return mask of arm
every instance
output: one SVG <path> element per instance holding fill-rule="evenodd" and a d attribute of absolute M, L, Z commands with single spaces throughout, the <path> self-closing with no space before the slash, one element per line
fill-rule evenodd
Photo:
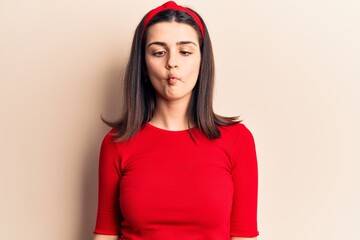
<path fill-rule="evenodd" d="M 255 240 L 258 234 L 257 223 L 257 199 L 258 181 L 257 160 L 254 139 L 250 131 L 243 125 L 239 125 L 239 130 L 237 138 L 234 142 L 234 152 L 232 156 L 233 166 L 232 171 L 232 175 L 234 186 L 234 191 L 231 220 L 231 240 Z"/>
<path fill-rule="evenodd" d="M 118 240 L 119 237 L 116 235 L 105 235 L 95 234 L 92 240 Z"/>
<path fill-rule="evenodd" d="M 120 168 L 120 157 L 117 150 L 117 146 L 110 132 L 104 138 L 101 147 L 99 161 L 99 172 L 98 206 L 95 230 L 93 232 L 95 235 L 93 240 L 106 240 L 119 239 L 115 237 L 120 234 L 120 224 L 122 217 L 119 202 L 119 186 L 121 173 Z"/>

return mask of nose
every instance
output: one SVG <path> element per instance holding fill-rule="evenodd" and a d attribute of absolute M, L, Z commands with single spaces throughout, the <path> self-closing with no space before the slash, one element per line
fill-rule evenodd
<path fill-rule="evenodd" d="M 172 53 L 170 53 L 169 52 L 168 57 L 166 64 L 166 68 L 169 69 L 177 68 L 178 66 L 178 60 L 176 54 Z"/>

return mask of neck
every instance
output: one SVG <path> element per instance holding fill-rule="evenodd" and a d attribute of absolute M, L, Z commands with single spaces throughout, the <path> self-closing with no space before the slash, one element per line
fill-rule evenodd
<path fill-rule="evenodd" d="M 156 103 L 156 107 L 153 118 L 150 121 L 151 124 L 155 126 L 163 129 L 175 131 L 188 129 L 188 116 L 187 112 L 188 102 L 178 101 L 169 101 L 162 99 L 158 97 Z M 190 122 L 190 128 L 192 125 Z"/>

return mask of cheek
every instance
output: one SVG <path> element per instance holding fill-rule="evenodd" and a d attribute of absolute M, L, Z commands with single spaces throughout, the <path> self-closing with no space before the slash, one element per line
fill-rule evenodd
<path fill-rule="evenodd" d="M 200 59 L 197 59 L 191 62 L 188 62 L 187 65 L 186 70 L 187 68 L 187 75 L 190 75 L 194 77 L 193 75 L 196 75 L 196 79 L 199 73 L 200 67 Z"/>
<path fill-rule="evenodd" d="M 150 74 L 152 72 L 156 71 L 156 66 L 158 65 L 154 59 L 147 55 L 145 55 L 145 64 L 148 74 Z"/>
<path fill-rule="evenodd" d="M 153 63 L 155 62 L 148 61 L 147 63 L 146 61 L 146 65 L 147 73 L 150 75 L 158 75 L 159 69 L 159 64 Z"/>

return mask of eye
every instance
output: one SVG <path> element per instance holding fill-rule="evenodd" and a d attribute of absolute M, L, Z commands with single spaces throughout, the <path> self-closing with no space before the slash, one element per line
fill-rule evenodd
<path fill-rule="evenodd" d="M 191 53 L 192 52 L 184 51 L 180 51 L 180 54 L 184 56 L 189 56 Z"/>
<path fill-rule="evenodd" d="M 165 55 L 166 51 L 157 51 L 159 52 L 155 52 L 154 51 L 153 56 L 157 57 L 161 57 Z"/>

